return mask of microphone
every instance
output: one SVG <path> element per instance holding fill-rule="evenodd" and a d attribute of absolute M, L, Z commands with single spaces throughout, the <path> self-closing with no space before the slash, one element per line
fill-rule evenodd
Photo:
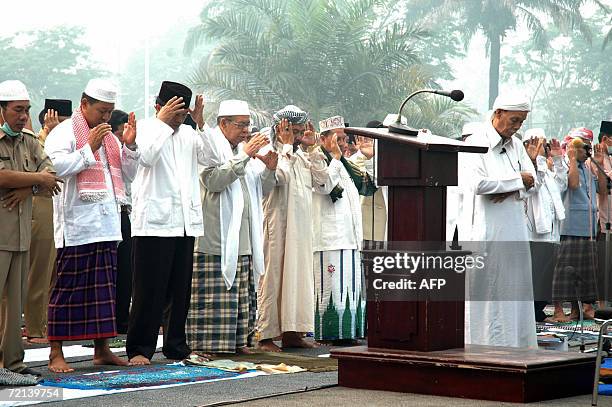
<path fill-rule="evenodd" d="M 500 154 L 506 154 L 506 152 L 507 152 L 505 147 L 502 147 L 501 152 L 500 150 Z"/>
<path fill-rule="evenodd" d="M 461 101 L 464 97 L 464 93 L 460 90 L 454 90 L 450 91 L 430 89 L 423 89 L 415 91 L 411 94 L 405 99 L 401 105 L 395 122 L 388 125 L 389 133 L 394 133 L 412 136 L 417 136 L 419 131 L 410 127 L 401 123 L 401 115 L 404 107 L 409 100 L 416 95 L 420 93 L 431 93 L 449 97 L 455 101 Z"/>

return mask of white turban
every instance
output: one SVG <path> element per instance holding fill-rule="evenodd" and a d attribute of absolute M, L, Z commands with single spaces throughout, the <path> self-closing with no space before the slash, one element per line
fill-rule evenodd
<path fill-rule="evenodd" d="M 492 111 L 495 111 L 499 109 L 509 111 L 518 111 L 529 112 L 531 109 L 529 99 L 525 95 L 516 93 L 510 93 L 506 94 L 502 94 L 498 95 L 493 105 Z"/>

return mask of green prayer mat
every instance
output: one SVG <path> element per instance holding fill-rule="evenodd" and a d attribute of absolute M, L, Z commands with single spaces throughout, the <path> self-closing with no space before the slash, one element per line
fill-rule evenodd
<path fill-rule="evenodd" d="M 256 364 L 269 364 L 276 365 L 282 363 L 289 365 L 295 365 L 303 368 L 315 373 L 337 371 L 338 367 L 338 363 L 336 359 L 329 357 L 312 357 L 282 352 L 277 353 L 273 352 L 261 352 L 253 349 L 253 354 L 246 355 L 242 354 L 230 355 L 218 355 L 211 358 L 213 360 L 217 360 L 230 359 L 237 362 L 248 362 Z"/>

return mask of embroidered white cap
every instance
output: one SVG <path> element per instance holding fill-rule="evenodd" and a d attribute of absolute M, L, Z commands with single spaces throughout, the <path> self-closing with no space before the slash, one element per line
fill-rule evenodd
<path fill-rule="evenodd" d="M 341 116 L 335 116 L 328 118 L 319 122 L 319 128 L 321 133 L 330 130 L 340 128 L 344 128 L 345 126 L 345 122 L 343 117 Z"/>
<path fill-rule="evenodd" d="M 514 111 L 518 111 L 529 112 L 531 109 L 529 98 L 525 95 L 521 93 L 515 92 L 510 92 L 498 95 L 494 102 L 492 110 L 494 111 L 498 110 Z"/>
<path fill-rule="evenodd" d="M 21 81 L 17 80 L 7 80 L 0 83 L 0 101 L 7 101 L 30 100 L 29 94 L 25 85 Z"/>
<path fill-rule="evenodd" d="M 220 103 L 219 108 L 218 115 L 219 117 L 230 116 L 250 116 L 250 110 L 247 102 L 240 100 L 225 100 Z"/>
<path fill-rule="evenodd" d="M 112 103 L 116 102 L 118 90 L 114 83 L 108 80 L 104 79 L 96 78 L 89 81 L 85 89 L 84 93 L 92 98 L 102 102 Z"/>

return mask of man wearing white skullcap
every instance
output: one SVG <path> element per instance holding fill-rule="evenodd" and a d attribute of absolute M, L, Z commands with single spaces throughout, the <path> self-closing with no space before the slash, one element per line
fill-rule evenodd
<path fill-rule="evenodd" d="M 489 147 L 488 153 L 472 156 L 466 163 L 466 176 L 474 202 L 472 226 L 468 238 L 479 243 L 484 247 L 487 254 L 485 265 L 482 269 L 474 268 L 469 270 L 466 276 L 466 316 L 465 343 L 470 344 L 521 347 L 537 347 L 534 315 L 529 236 L 524 213 L 525 198 L 538 186 L 534 167 L 521 141 L 514 135 L 520 128 L 530 109 L 529 102 L 526 97 L 515 94 L 502 94 L 495 101 L 491 118 L 467 140 L 467 144 L 482 145 Z"/>
<path fill-rule="evenodd" d="M 4 297 L 6 306 L 2 308 L 2 319 L 0 363 L 3 367 L 12 371 L 27 374 L 38 374 L 23 363 L 24 353 L 21 335 L 21 319 L 22 303 L 25 296 L 29 257 L 32 221 L 32 195 L 40 192 L 57 193 L 59 189 L 58 179 L 53 173 L 53 167 L 33 133 L 24 128 L 29 118 L 30 106 L 29 94 L 24 84 L 16 80 L 10 80 L 0 83 L 0 115 L 2 122 L 0 129 L 0 199 L 2 203 L 0 210 L 0 293 L 7 293 Z"/>
<path fill-rule="evenodd" d="M 214 154 L 210 157 L 214 164 L 208 166 L 201 172 L 200 181 L 204 219 L 204 236 L 197 238 L 194 253 L 191 303 L 188 314 L 186 332 L 189 346 L 193 351 L 208 353 L 248 353 L 249 337 L 255 327 L 256 303 L 256 282 L 264 270 L 262 198 L 276 185 L 277 152 L 270 151 L 265 155 L 259 155 L 259 150 L 270 142 L 265 134 L 256 134 L 247 142 L 250 125 L 250 111 L 247 102 L 238 100 L 227 100 L 220 103 L 217 121 L 218 125 L 205 140 Z"/>
<path fill-rule="evenodd" d="M 137 167 L 139 154 L 135 142 L 136 134 L 135 117 L 132 112 L 124 128 L 122 145 L 113 133 L 108 123 L 116 100 L 117 90 L 113 83 L 104 79 L 91 79 L 82 95 L 79 108 L 75 110 L 70 118 L 57 125 L 50 133 L 45 144 L 45 150 L 50 157 L 60 177 L 64 179 L 65 186 L 61 194 L 54 199 L 54 213 L 55 245 L 57 249 L 57 277 L 50 296 L 48 312 L 48 337 L 51 347 L 49 370 L 58 373 L 69 372 L 73 370 L 65 361 L 62 349 L 62 341 L 93 339 L 95 347 L 94 364 L 124 365 L 128 363 L 115 356 L 108 347 L 107 339 L 116 336 L 115 301 L 117 257 L 117 243 L 121 240 L 120 205 L 125 203 L 126 195 L 123 179 L 133 180 Z"/>

